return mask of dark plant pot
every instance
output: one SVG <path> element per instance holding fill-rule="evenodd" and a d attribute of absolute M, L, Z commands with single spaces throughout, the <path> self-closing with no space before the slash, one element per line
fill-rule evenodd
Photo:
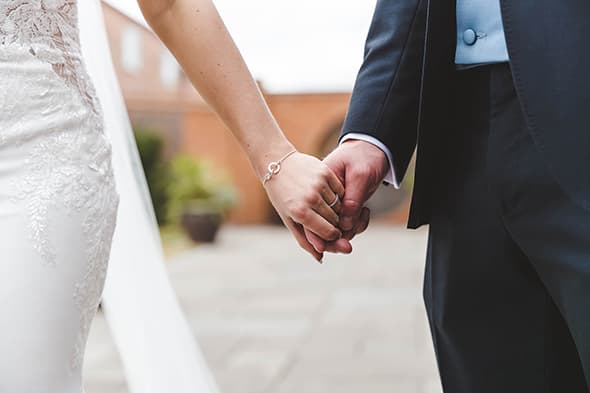
<path fill-rule="evenodd" d="M 220 212 L 213 210 L 188 210 L 182 213 L 181 224 L 191 239 L 195 242 L 210 243 L 214 242 L 222 223 L 222 216 Z"/>

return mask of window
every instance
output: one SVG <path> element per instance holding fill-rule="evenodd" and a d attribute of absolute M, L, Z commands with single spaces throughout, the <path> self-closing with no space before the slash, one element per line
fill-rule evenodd
<path fill-rule="evenodd" d="M 172 54 L 168 51 L 164 50 L 160 57 L 160 77 L 161 81 L 164 86 L 169 88 L 176 87 L 180 76 L 180 68 L 176 60 Z"/>
<path fill-rule="evenodd" d="M 142 68 L 143 64 L 142 42 L 141 31 L 137 26 L 130 25 L 123 31 L 121 39 L 121 56 L 123 68 L 128 72 L 134 73 L 138 71 Z"/>

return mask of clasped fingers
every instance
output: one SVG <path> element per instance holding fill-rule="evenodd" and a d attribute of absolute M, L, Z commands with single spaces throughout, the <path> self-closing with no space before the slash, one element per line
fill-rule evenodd
<path fill-rule="evenodd" d="M 341 198 L 344 193 L 344 188 L 336 176 L 326 167 L 320 163 L 321 167 L 320 171 L 315 174 L 315 179 L 311 179 L 294 206 L 291 212 L 292 219 L 316 234 L 326 241 L 333 241 L 338 239 L 343 235 L 339 227 L 339 215 L 341 208 Z"/>

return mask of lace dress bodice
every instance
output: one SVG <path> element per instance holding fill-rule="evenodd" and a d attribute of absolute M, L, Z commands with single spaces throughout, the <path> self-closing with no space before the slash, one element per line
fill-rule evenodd
<path fill-rule="evenodd" d="M 56 74 L 79 93 L 83 100 L 91 107 L 94 112 L 98 111 L 94 92 L 84 69 L 82 60 L 77 22 L 77 0 L 0 0 L 0 44 L 5 45 L 14 44 L 27 47 L 32 55 L 44 62 L 50 64 Z"/>

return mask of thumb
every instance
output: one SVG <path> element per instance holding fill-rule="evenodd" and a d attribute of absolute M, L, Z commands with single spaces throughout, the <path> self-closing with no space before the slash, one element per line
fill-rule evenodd
<path fill-rule="evenodd" d="M 345 158 L 340 152 L 338 148 L 324 158 L 323 162 L 333 173 L 340 181 L 343 185 L 345 181 L 346 165 L 346 161 L 343 159 Z"/>
<path fill-rule="evenodd" d="M 362 209 L 368 197 L 371 193 L 369 189 L 369 177 L 364 175 L 360 172 L 356 171 L 352 168 L 348 168 L 345 174 L 345 184 L 346 186 L 344 196 L 342 202 L 340 226 L 342 230 L 349 231 L 356 227 L 361 214 Z"/>

